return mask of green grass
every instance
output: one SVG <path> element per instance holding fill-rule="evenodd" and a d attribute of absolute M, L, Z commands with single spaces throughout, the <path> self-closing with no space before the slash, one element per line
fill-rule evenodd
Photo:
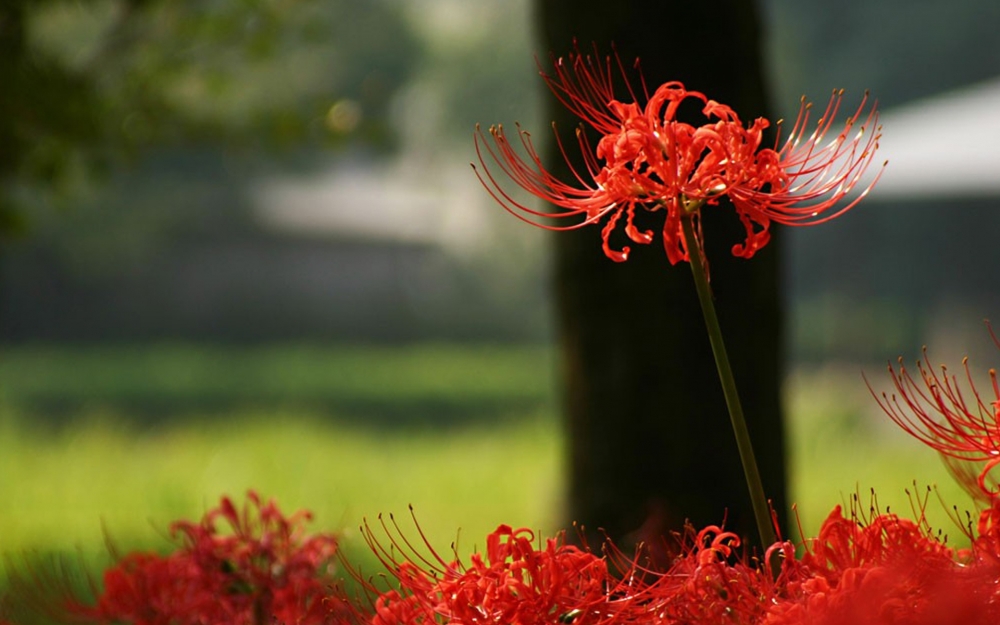
<path fill-rule="evenodd" d="M 223 494 L 239 496 L 250 487 L 275 498 L 288 511 L 306 507 L 316 513 L 316 529 L 344 531 L 350 539 L 363 518 L 385 513 L 406 516 L 411 503 L 422 526 L 437 543 L 447 546 L 461 528 L 463 544 L 470 546 L 502 522 L 551 531 L 559 518 L 562 451 L 552 418 L 532 413 L 500 428 L 480 426 L 442 431 L 381 431 L 338 424 L 322 418 L 276 412 L 228 418 L 217 423 L 183 425 L 136 434 L 112 420 L 91 420 L 72 428 L 38 430 L 10 422 L 0 430 L 0 500 L 0 551 L 65 550 L 102 542 L 102 525 L 120 544 L 157 544 L 170 521 L 180 518 L 197 518 Z"/>
<path fill-rule="evenodd" d="M 934 487 L 925 509 L 930 525 L 959 541 L 962 537 L 948 515 L 956 506 L 962 514 L 973 507 L 971 499 L 952 479 L 937 454 L 899 430 L 880 409 L 862 379 L 861 368 L 853 366 L 830 366 L 794 372 L 786 384 L 786 407 L 788 434 L 790 489 L 806 534 L 813 537 L 821 522 L 836 504 L 843 504 L 845 511 L 850 509 L 852 497 L 858 493 L 861 512 L 867 515 L 874 491 L 878 506 L 909 518 L 915 517 L 908 492 L 927 498 L 927 487 Z M 881 370 L 865 372 L 876 390 L 888 390 L 890 380 Z"/>
<path fill-rule="evenodd" d="M 238 350 L 161 346 L 154 348 L 28 348 L 5 351 L 0 362 L 0 511 L 0 552 L 101 550 L 103 526 L 122 546 L 165 547 L 164 531 L 173 519 L 198 517 L 224 494 L 239 495 L 250 487 L 277 499 L 286 511 L 307 507 L 316 513 L 315 529 L 343 531 L 347 543 L 356 545 L 358 523 L 383 512 L 405 517 L 410 503 L 430 539 L 445 548 L 461 529 L 461 548 L 467 552 L 500 522 L 551 531 L 561 522 L 563 445 L 554 410 L 550 350 L 539 348 L 417 346 L 373 349 L 281 346 Z M 792 496 L 807 534 L 813 534 L 833 506 L 860 491 L 866 507 L 869 489 L 875 487 L 881 505 L 908 515 L 907 486 L 940 483 L 944 501 L 966 508 L 969 500 L 950 480 L 934 454 L 894 430 L 869 396 L 858 371 L 827 368 L 791 375 L 787 389 Z M 950 531 L 943 508 L 933 499 L 928 507 L 933 523 Z M 443 406 L 454 412 L 443 422 L 437 410 Z M 390 415 L 373 423 L 372 413 L 381 410 Z M 209 408 L 196 409 L 207 397 Z"/>

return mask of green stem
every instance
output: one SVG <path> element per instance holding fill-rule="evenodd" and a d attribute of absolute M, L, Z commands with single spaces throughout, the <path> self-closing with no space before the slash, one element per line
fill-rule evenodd
<path fill-rule="evenodd" d="M 713 300 L 700 243 L 694 232 L 693 217 L 699 206 L 693 206 L 682 216 L 681 221 L 694 281 L 730 417 L 751 499 L 755 517 L 763 548 L 766 549 L 777 541 L 771 518 L 770 507 L 766 498 L 732 371 L 726 351 Z"/>

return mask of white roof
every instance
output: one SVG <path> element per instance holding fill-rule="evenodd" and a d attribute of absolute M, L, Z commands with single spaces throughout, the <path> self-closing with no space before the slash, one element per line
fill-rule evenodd
<path fill-rule="evenodd" d="M 488 213 L 483 208 L 489 200 L 466 161 L 420 162 L 412 157 L 403 156 L 383 163 L 344 158 L 323 174 L 307 177 L 277 177 L 259 181 L 253 192 L 257 217 L 265 224 L 275 229 L 318 235 L 338 234 L 366 240 L 441 245 L 458 249 L 479 244 L 489 233 Z"/>
<path fill-rule="evenodd" d="M 888 164 L 878 184 L 871 194 L 871 200 L 922 199 L 1000 196 L 1000 77 L 993 80 L 920 100 L 908 105 L 888 110 L 881 117 L 883 132 L 877 163 L 888 160 Z M 872 167 L 872 176 L 878 168 Z"/>

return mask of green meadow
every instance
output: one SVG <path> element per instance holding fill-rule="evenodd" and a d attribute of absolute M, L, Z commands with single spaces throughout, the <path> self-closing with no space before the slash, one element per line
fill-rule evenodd
<path fill-rule="evenodd" d="M 361 553 L 358 525 L 392 513 L 405 531 L 415 534 L 409 506 L 428 538 L 445 551 L 457 539 L 461 553 L 478 547 L 487 533 L 501 523 L 553 532 L 562 524 L 564 446 L 557 413 L 554 352 L 542 347 L 416 345 L 397 347 L 276 346 L 236 348 L 159 345 L 110 347 L 31 347 L 3 349 L 0 369 L 0 550 L 14 560 L 34 554 L 79 553 L 88 561 L 104 550 L 105 533 L 121 548 L 168 549 L 168 523 L 179 518 L 197 518 L 225 493 L 237 498 L 250 488 L 275 499 L 288 512 L 305 507 L 315 513 L 314 530 L 341 532 L 346 550 Z M 873 487 L 880 507 L 911 515 L 906 489 L 925 497 L 925 486 L 937 483 L 944 506 L 933 493 L 927 506 L 931 523 L 954 535 L 947 506 L 970 507 L 969 499 L 951 482 L 936 456 L 899 432 L 879 410 L 862 380 L 860 368 L 832 367 L 790 372 L 786 387 L 791 489 L 803 529 L 812 535 L 833 506 L 860 494 L 862 512 L 867 512 Z M 881 374 L 866 372 L 877 385 Z M 705 392 L 717 392 L 712 380 Z"/>
<path fill-rule="evenodd" d="M 102 544 L 105 529 L 121 545 L 160 543 L 171 519 L 197 517 L 226 493 L 237 498 L 250 487 L 277 500 L 288 511 L 306 507 L 314 512 L 316 529 L 342 531 L 349 541 L 362 521 L 386 512 L 407 518 L 410 504 L 427 535 L 447 546 L 460 530 L 460 546 L 477 540 L 501 522 L 551 530 L 558 521 L 562 453 L 552 406 L 552 359 L 549 349 L 488 347 L 310 348 L 305 347 L 225 348 L 158 346 L 150 347 L 5 349 L 0 367 L 3 412 L 0 424 L 0 537 L 3 551 L 68 550 Z"/>

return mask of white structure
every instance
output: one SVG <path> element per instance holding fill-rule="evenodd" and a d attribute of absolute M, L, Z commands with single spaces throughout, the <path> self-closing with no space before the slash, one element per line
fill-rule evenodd
<path fill-rule="evenodd" d="M 993 80 L 917 101 L 885 112 L 881 119 L 883 131 L 878 162 L 889 160 L 888 166 L 870 198 L 887 200 L 987 197 L 1000 196 L 1000 77 Z"/>

